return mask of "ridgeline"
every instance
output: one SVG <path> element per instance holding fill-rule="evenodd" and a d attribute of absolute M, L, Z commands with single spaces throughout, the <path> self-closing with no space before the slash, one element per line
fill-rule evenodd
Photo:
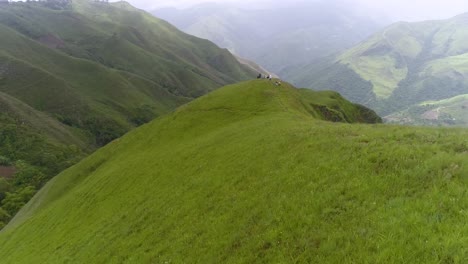
<path fill-rule="evenodd" d="M 3 263 L 158 263 L 394 263 L 457 263 L 466 259 L 466 197 L 468 156 L 467 130 L 414 128 L 376 124 L 350 124 L 346 122 L 379 122 L 380 118 L 367 108 L 349 103 L 335 92 L 317 92 L 296 89 L 287 84 L 276 86 L 269 80 L 257 80 L 224 87 L 181 107 L 174 113 L 159 118 L 114 141 L 50 181 L 0 234 L 0 258 Z"/>

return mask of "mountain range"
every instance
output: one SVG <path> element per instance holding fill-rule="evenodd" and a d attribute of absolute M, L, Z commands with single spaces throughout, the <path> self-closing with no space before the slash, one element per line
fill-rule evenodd
<path fill-rule="evenodd" d="M 468 93 L 467 71 L 468 59 L 468 46 L 466 36 L 468 29 L 468 14 L 462 14 L 451 19 L 410 23 L 403 22 L 394 24 L 379 32 L 360 44 L 336 56 L 331 56 L 317 63 L 313 63 L 300 69 L 290 70 L 289 79 L 299 86 L 320 89 L 332 89 L 341 93 L 347 98 L 355 102 L 363 104 L 374 109 L 382 116 L 386 116 L 388 121 L 411 124 L 466 125 L 466 108 L 467 104 L 465 98 Z"/>
<path fill-rule="evenodd" d="M 153 14 L 168 21 L 187 33 L 210 40 L 222 47 L 227 48 L 235 54 L 254 61 L 268 70 L 280 76 L 287 67 L 307 64 L 317 59 L 348 48 L 362 40 L 377 30 L 383 24 L 372 19 L 367 19 L 356 11 L 351 5 L 338 1 L 298 1 L 291 5 L 279 7 L 275 5 L 249 9 L 233 7 L 227 4 L 221 4 L 207 3 L 184 9 L 167 8 L 155 10 Z"/>
<path fill-rule="evenodd" d="M 468 125 L 465 116 L 468 103 L 464 100 L 467 90 L 464 55 L 467 51 L 465 33 L 467 29 L 466 14 L 445 20 L 414 22 L 399 22 L 377 31 L 385 22 L 366 19 L 352 6 L 339 2 L 314 1 L 316 2 L 300 2 L 296 5 L 278 8 L 274 6 L 261 9 L 245 9 L 235 8 L 226 4 L 205 4 L 186 9 L 169 8 L 157 10 L 153 14 L 169 21 L 188 33 L 209 39 L 243 57 L 249 58 L 298 86 L 322 90 L 332 89 L 339 92 L 351 101 L 363 104 L 375 110 L 389 122 L 404 124 L 423 125 Z"/>

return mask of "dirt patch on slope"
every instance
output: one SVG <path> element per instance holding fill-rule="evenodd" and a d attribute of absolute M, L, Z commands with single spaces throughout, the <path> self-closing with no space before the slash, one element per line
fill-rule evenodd
<path fill-rule="evenodd" d="M 439 108 L 432 110 L 426 112 L 421 115 L 422 118 L 428 120 L 439 120 L 440 114 L 441 116 L 441 110 L 445 107 L 439 107 Z"/>
<path fill-rule="evenodd" d="M 439 113 L 436 111 L 434 110 L 430 110 L 432 111 L 428 111 L 421 115 L 423 116 L 420 116 L 424 119 L 429 120 L 438 120 L 439 118 Z"/>
<path fill-rule="evenodd" d="M 13 176 L 16 172 L 17 171 L 15 167 L 11 166 L 0 166 L 0 177 L 5 178 L 12 178 Z"/>
<path fill-rule="evenodd" d="M 65 42 L 59 38 L 54 35 L 50 34 L 48 34 L 46 35 L 41 37 L 37 40 L 41 43 L 52 49 L 63 48 L 65 47 Z"/>

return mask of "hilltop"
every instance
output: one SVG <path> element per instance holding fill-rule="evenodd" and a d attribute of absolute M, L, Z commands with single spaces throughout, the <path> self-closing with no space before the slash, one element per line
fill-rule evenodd
<path fill-rule="evenodd" d="M 390 262 L 422 263 L 459 262 L 465 259 L 466 208 L 467 136 L 467 130 L 418 128 L 381 125 L 334 123 L 326 120 L 378 121 L 378 117 L 370 110 L 347 102 L 334 92 L 317 92 L 295 89 L 287 84 L 279 87 L 266 80 L 258 80 L 225 87 L 185 105 L 172 114 L 162 117 L 133 131 L 103 148 L 49 182 L 0 234 L 0 257 L 4 263 L 24 263 L 37 262 L 62 263 L 68 261 L 102 263 L 116 262 L 139 263 L 169 262 L 180 263 L 257 263 L 264 262 L 335 263 L 339 262 L 374 263 Z"/>
<path fill-rule="evenodd" d="M 374 109 L 382 116 L 389 116 L 389 119 L 405 122 L 411 119 L 411 123 L 452 124 L 459 125 L 467 123 L 459 118 L 458 112 L 466 112 L 462 109 L 452 110 L 437 118 L 427 113 L 439 109 L 439 105 L 455 101 L 457 97 L 468 94 L 468 84 L 466 80 L 468 60 L 468 46 L 466 36 L 468 29 L 468 13 L 446 20 L 411 23 L 402 22 L 394 24 L 369 38 L 369 39 L 337 56 L 299 70 L 290 70 L 289 78 L 299 85 L 319 89 L 332 89 L 340 92 L 348 99 L 365 105 Z M 409 111 L 417 115 L 397 114 L 410 108 L 417 108 Z M 425 104 L 429 100 L 432 104 Z"/>
<path fill-rule="evenodd" d="M 166 22 L 123 2 L 108 4 L 84 0 L 56 2 L 16 2 L 0 5 L 0 132 L 0 166 L 7 166 L 8 171 L 18 171 L 12 179 L 4 180 L 5 175 L 0 175 L 0 227 L 49 179 L 89 153 L 158 116 L 171 112 L 179 106 L 224 85 L 253 78 L 257 74 L 248 67 L 241 64 L 227 50 L 218 48 L 214 43 L 185 34 Z"/>

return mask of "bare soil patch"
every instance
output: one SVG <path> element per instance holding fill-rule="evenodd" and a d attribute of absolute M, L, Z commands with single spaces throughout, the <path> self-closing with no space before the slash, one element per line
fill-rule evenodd
<path fill-rule="evenodd" d="M 428 111 L 421 115 L 423 116 L 420 116 L 424 119 L 429 120 L 438 120 L 440 115 L 440 111 L 437 111 L 440 109 L 435 109 L 437 110 L 432 110 Z"/>
<path fill-rule="evenodd" d="M 14 174 L 15 174 L 17 170 L 16 169 L 14 166 L 0 166 L 0 177 L 7 178 L 12 178 Z"/>
<path fill-rule="evenodd" d="M 51 34 L 48 34 L 39 38 L 39 42 L 40 42 L 50 48 L 54 49 L 61 48 L 65 47 L 65 42 L 59 38 Z"/>

